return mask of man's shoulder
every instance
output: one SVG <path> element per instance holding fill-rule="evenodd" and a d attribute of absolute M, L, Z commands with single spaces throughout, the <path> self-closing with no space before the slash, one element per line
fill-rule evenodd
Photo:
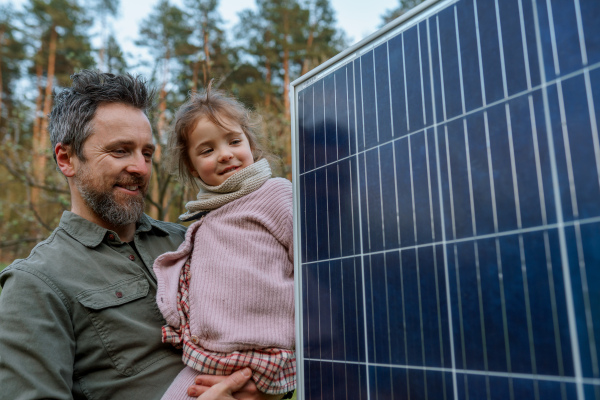
<path fill-rule="evenodd" d="M 56 261 L 62 259 L 69 250 L 66 246 L 60 243 L 65 241 L 65 237 L 59 234 L 62 229 L 58 228 L 53 231 L 49 237 L 37 244 L 26 258 L 16 260 L 0 272 L 0 286 L 4 286 L 9 277 L 13 277 L 16 281 L 21 282 L 24 277 L 30 277 L 37 282 L 45 282 L 46 285 L 53 286 L 55 281 L 48 272 L 54 270 L 54 266 L 58 264 Z"/>
<path fill-rule="evenodd" d="M 40 269 L 40 261 L 43 265 L 44 260 L 48 260 L 52 258 L 51 256 L 53 253 L 58 255 L 65 250 L 59 244 L 60 240 L 57 235 L 61 228 L 56 228 L 50 235 L 49 237 L 36 244 L 27 257 L 23 259 L 17 259 L 2 271 L 1 270 L 0 274 L 4 274 L 15 269 L 29 270 L 34 269 Z"/>

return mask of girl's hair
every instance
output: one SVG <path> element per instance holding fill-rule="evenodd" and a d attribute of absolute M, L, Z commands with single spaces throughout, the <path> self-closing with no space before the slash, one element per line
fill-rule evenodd
<path fill-rule="evenodd" d="M 212 88 L 213 81 L 211 80 L 207 88 L 198 93 L 191 93 L 187 101 L 179 108 L 176 114 L 174 127 L 168 134 L 167 156 L 165 166 L 168 171 L 174 174 L 185 184 L 197 188 L 195 177 L 190 173 L 191 164 L 188 153 L 188 139 L 200 119 L 207 118 L 217 126 L 226 129 L 222 120 L 232 121 L 240 125 L 248 140 L 255 162 L 268 156 L 259 139 L 258 130 L 261 123 L 260 117 L 246 108 L 242 103 L 222 90 Z"/>

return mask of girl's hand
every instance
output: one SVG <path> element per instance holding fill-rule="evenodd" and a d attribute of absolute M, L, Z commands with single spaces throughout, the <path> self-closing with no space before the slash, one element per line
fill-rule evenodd
<path fill-rule="evenodd" d="M 258 391 L 253 381 L 250 380 L 252 373 L 249 368 L 245 368 L 236 372 L 229 376 L 203 375 L 196 377 L 196 385 L 191 386 L 188 390 L 188 395 L 193 396 L 199 396 L 197 400 L 229 400 L 233 399 L 242 400 L 275 400 L 279 399 L 284 395 L 268 395 Z"/>

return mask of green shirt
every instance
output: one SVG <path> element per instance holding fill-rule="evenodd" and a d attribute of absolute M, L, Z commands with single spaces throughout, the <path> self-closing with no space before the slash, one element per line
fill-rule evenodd
<path fill-rule="evenodd" d="M 159 399 L 182 368 L 181 353 L 170 344 L 161 344 L 161 330 L 164 320 L 155 303 L 156 281 L 152 267 L 155 258 L 162 253 L 175 250 L 183 240 L 186 227 L 176 224 L 156 221 L 144 215 L 136 231 L 133 244 L 122 243 L 116 234 L 69 212 L 64 212 L 58 228 L 47 239 L 36 246 L 27 259 L 18 260 L 0 273 L 0 283 L 3 287 L 0 298 L 0 399 Z"/>

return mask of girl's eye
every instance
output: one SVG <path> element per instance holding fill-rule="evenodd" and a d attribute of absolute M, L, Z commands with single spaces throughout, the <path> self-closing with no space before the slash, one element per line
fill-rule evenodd
<path fill-rule="evenodd" d="M 241 140 L 239 139 L 235 139 L 233 140 L 232 140 L 231 144 L 237 144 L 241 143 Z"/>
<path fill-rule="evenodd" d="M 206 150 L 202 150 L 200 153 L 200 155 L 207 155 L 211 153 L 212 151 L 212 149 L 204 149 Z"/>

